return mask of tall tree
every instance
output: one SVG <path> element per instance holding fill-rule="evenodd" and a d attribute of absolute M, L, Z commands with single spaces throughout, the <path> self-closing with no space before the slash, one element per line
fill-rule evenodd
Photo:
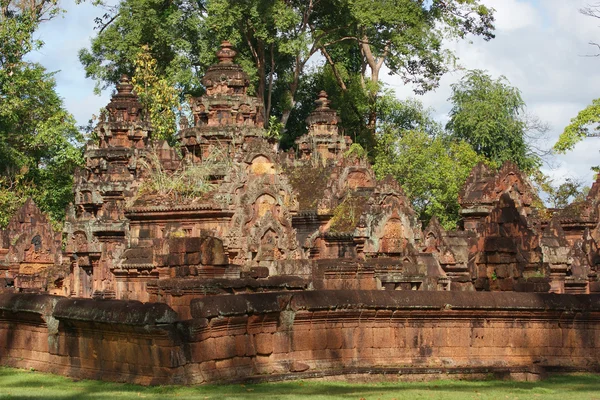
<path fill-rule="evenodd" d="M 142 45 L 150 45 L 159 70 L 176 77 L 175 69 L 194 67 L 196 73 L 210 61 L 221 38 L 230 40 L 240 52 L 238 60 L 254 80 L 253 85 L 257 96 L 263 99 L 268 116 L 274 111 L 285 127 L 297 103 L 298 91 L 312 56 L 319 52 L 325 57 L 342 91 L 349 91 L 356 82 L 364 93 L 360 96 L 349 96 L 350 99 L 366 98 L 370 105 L 365 115 L 361 115 L 373 136 L 376 117 L 376 97 L 380 90 L 379 75 L 384 64 L 393 72 L 399 74 L 408 82 L 416 83 L 419 93 L 435 87 L 440 78 L 454 62 L 454 55 L 442 47 L 442 40 L 449 38 L 463 38 L 468 34 L 480 35 L 487 39 L 493 38 L 493 11 L 482 5 L 480 0 L 436 0 L 425 2 L 418 0 L 390 0 L 375 2 L 364 0 L 211 0 L 193 2 L 189 0 L 125 0 L 101 21 L 98 36 L 93 39 L 91 50 L 82 50 L 80 57 L 88 73 L 103 85 L 115 82 L 120 74 L 132 69 L 135 51 Z M 189 64 L 172 62 L 186 57 L 191 60 Z M 354 107 L 357 114 L 363 112 L 362 103 Z"/>
<path fill-rule="evenodd" d="M 464 38 L 469 34 L 482 36 L 486 40 L 493 38 L 493 9 L 486 7 L 477 0 L 434 0 L 426 2 L 419 0 L 390 0 L 374 2 L 369 0 L 340 0 L 331 2 L 321 14 L 322 19 L 316 28 L 323 35 L 318 42 L 321 52 L 332 67 L 342 90 L 346 90 L 345 73 L 350 70 L 358 70 L 362 87 L 368 96 L 370 105 L 367 126 L 373 136 L 377 119 L 376 98 L 380 90 L 380 73 L 386 65 L 392 74 L 397 74 L 408 84 L 412 84 L 416 93 L 424 93 L 438 86 L 441 76 L 453 67 L 456 59 L 455 54 L 443 46 L 444 41 Z M 352 53 L 339 51 L 340 47 L 357 49 Z M 356 64 L 349 68 L 348 62 Z"/>
<path fill-rule="evenodd" d="M 374 159 L 374 169 L 379 180 L 390 174 L 402 185 L 420 219 L 426 224 L 434 214 L 446 229 L 454 229 L 460 219 L 458 199 L 458 194 L 473 167 L 479 162 L 487 162 L 484 156 L 477 154 L 469 144 L 464 141 L 451 138 L 444 134 L 442 127 L 432 117 L 432 110 L 426 109 L 418 100 L 397 101 L 391 92 L 380 98 L 379 108 L 386 108 L 385 112 L 388 118 L 379 121 L 377 150 Z"/>
<path fill-rule="evenodd" d="M 17 0 L 0 0 L 0 202 L 0 225 L 5 224 L 14 211 L 30 196 L 57 221 L 64 215 L 65 206 L 71 199 L 71 189 L 74 169 L 82 160 L 81 153 L 77 146 L 81 138 L 75 126 L 74 118 L 64 109 L 61 98 L 56 94 L 53 74 L 48 72 L 39 64 L 28 62 L 23 58 L 29 52 L 40 47 L 44 43 L 32 37 L 40 22 L 53 17 L 60 11 L 56 1 L 46 0 L 23 1 Z"/>
<path fill-rule="evenodd" d="M 460 81 L 452 86 L 450 119 L 446 127 L 453 137 L 468 142 L 478 154 L 483 155 L 498 167 L 505 161 L 511 161 L 515 163 L 524 171 L 531 172 L 539 167 L 541 160 L 539 155 L 535 153 L 527 141 L 527 133 L 529 128 L 525 105 L 519 90 L 511 85 L 505 77 L 494 79 L 483 71 L 475 70 L 466 73 Z"/>

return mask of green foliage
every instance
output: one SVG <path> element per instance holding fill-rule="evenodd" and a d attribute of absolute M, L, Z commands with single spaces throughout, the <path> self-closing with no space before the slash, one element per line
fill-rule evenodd
<path fill-rule="evenodd" d="M 552 185 L 551 181 L 544 186 L 543 189 L 548 195 L 548 203 L 554 208 L 564 208 L 572 202 L 579 202 L 585 200 L 590 188 L 583 185 L 583 183 L 571 178 L 567 178 L 564 182 L 557 186 Z"/>
<path fill-rule="evenodd" d="M 584 138 L 598 134 L 600 130 L 600 99 L 594 99 L 591 105 L 590 105 L 578 113 L 578 115 L 572 119 L 569 125 L 563 131 L 553 149 L 559 153 L 565 153 L 568 151 L 573 149 L 575 145 L 584 139 Z M 591 132 L 592 128 L 595 133 Z"/>
<path fill-rule="evenodd" d="M 176 130 L 176 117 L 175 110 L 180 107 L 179 97 L 175 88 L 169 84 L 165 78 L 158 76 L 156 69 L 157 61 L 152 57 L 149 46 L 143 46 L 135 60 L 135 73 L 132 79 L 135 91 L 148 114 L 154 130 L 154 137 L 160 139 L 166 139 L 169 143 L 174 144 L 174 137 Z"/>
<path fill-rule="evenodd" d="M 0 18 L 0 136 L 0 222 L 3 227 L 14 212 L 28 197 L 32 197 L 41 209 L 49 213 L 53 220 L 63 219 L 66 204 L 72 199 L 73 170 L 83 162 L 80 147 L 82 138 L 75 125 L 74 118 L 63 108 L 62 99 L 56 94 L 53 73 L 49 73 L 39 64 L 27 62 L 22 58 L 30 51 L 38 48 L 43 43 L 32 38 L 40 20 L 50 18 L 60 12 L 54 1 L 36 1 L 37 7 L 30 7 L 25 3 L 2 0 L 3 9 Z"/>
<path fill-rule="evenodd" d="M 497 167 L 508 161 L 515 162 L 524 172 L 531 172 L 540 165 L 540 158 L 532 152 L 526 140 L 527 123 L 524 117 L 525 104 L 518 89 L 511 86 L 505 76 L 494 80 L 482 70 L 468 71 L 461 81 L 452 86 L 450 119 L 446 127 L 455 139 L 464 140 L 471 145 L 477 153 L 486 157 Z"/>
<path fill-rule="evenodd" d="M 193 93 L 199 90 L 203 68 L 210 64 L 214 58 L 214 52 L 209 52 L 206 47 L 207 43 L 200 40 L 204 26 L 202 22 L 202 2 L 197 2 L 182 0 L 167 1 L 161 0 L 123 0 L 117 6 L 108 10 L 104 17 L 97 21 L 98 34 L 92 41 L 90 49 L 80 49 L 79 58 L 86 71 L 86 76 L 95 79 L 97 92 L 116 84 L 122 74 L 133 75 L 135 70 L 135 61 L 142 45 L 149 45 L 152 57 L 157 60 L 156 68 L 158 76 L 175 85 L 185 93 Z"/>
<path fill-rule="evenodd" d="M 356 143 L 352 143 L 348 150 L 344 153 L 344 157 L 353 157 L 361 159 L 367 157 L 368 153 L 360 144 Z"/>
<path fill-rule="evenodd" d="M 473 167 L 479 162 L 486 162 L 485 157 L 477 154 L 469 144 L 464 141 L 442 135 L 432 118 L 429 111 L 423 110 L 422 105 L 413 100 L 396 104 L 397 109 L 391 115 L 406 116 L 395 123 L 387 122 L 380 127 L 374 165 L 374 169 L 378 178 L 382 179 L 391 174 L 403 187 L 420 219 L 426 223 L 434 214 L 446 229 L 455 228 L 459 220 L 458 194 Z"/>
<path fill-rule="evenodd" d="M 379 122 L 384 126 L 393 126 L 397 129 L 402 131 L 419 130 L 424 132 L 433 137 L 440 136 L 444 134 L 443 126 L 432 117 L 433 109 L 425 109 L 422 103 L 416 99 L 399 100 L 393 91 L 389 90 L 385 90 L 382 95 L 377 98 L 377 111 L 379 118 Z"/>
<path fill-rule="evenodd" d="M 265 134 L 267 138 L 272 139 L 278 140 L 282 137 L 283 131 L 283 125 L 276 116 L 271 115 L 269 119 L 269 121 Z"/>

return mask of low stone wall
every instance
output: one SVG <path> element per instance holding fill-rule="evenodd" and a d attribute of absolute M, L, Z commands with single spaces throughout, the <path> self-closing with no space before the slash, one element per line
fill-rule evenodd
<path fill-rule="evenodd" d="M 455 373 L 462 375 L 494 373 L 523 375 L 533 371 L 598 371 L 600 366 L 600 295 L 562 295 L 523 293 L 416 292 L 388 291 L 307 291 L 211 296 L 192 300 L 190 307 L 192 319 L 179 321 L 176 313 L 165 304 L 128 301 L 68 299 L 41 295 L 0 295 L 0 362 L 5 365 L 33 368 L 71 376 L 152 384 L 281 379 L 366 374 L 406 374 L 410 376 Z"/>
<path fill-rule="evenodd" d="M 180 334 L 177 329 L 177 314 L 165 304 L 110 300 L 72 299 L 47 295 L 5 294 L 0 296 L 0 362 L 5 365 L 23 368 L 31 368 L 73 377 L 152 384 L 171 383 L 185 383 L 183 376 L 187 358 L 184 354 Z"/>

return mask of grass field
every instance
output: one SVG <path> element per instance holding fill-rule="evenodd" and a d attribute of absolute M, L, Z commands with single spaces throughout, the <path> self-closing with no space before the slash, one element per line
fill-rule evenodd
<path fill-rule="evenodd" d="M 383 400 L 418 399 L 553 399 L 565 400 L 576 399 L 600 400 L 600 375 L 583 375 L 555 376 L 541 382 L 481 381 L 440 381 L 412 383 L 392 383 L 356 384 L 332 382 L 301 381 L 244 385 L 217 385 L 188 387 L 180 386 L 168 386 L 150 387 L 85 380 L 75 381 L 59 376 L 23 370 L 0 367 L 0 399 L 59 399 L 63 400 L 120 399 L 229 399 L 318 399 L 379 399 Z"/>

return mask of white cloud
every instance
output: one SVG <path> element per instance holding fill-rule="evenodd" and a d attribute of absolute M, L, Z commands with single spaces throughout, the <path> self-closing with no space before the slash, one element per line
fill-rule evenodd
<path fill-rule="evenodd" d="M 578 10 L 587 4 L 590 0 L 546 0 L 540 1 L 484 0 L 485 4 L 496 8 L 496 38 L 488 42 L 475 38 L 472 43 L 465 42 L 447 44 L 459 56 L 461 65 L 467 69 L 484 69 L 495 77 L 505 75 L 512 84 L 520 89 L 529 111 L 550 124 L 552 128 L 545 143 L 546 148 L 550 148 L 569 121 L 594 98 L 600 97 L 600 58 L 581 57 L 593 50 L 587 43 L 597 37 L 600 43 L 600 21 L 580 14 Z M 590 167 L 599 164 L 600 140 L 589 138 L 565 155 L 555 156 L 549 161 L 554 170 L 546 167 L 545 171 L 560 181 L 566 177 L 574 177 L 591 184 L 593 177 Z M 437 118 L 444 121 L 450 106 L 447 100 L 450 95 L 450 85 L 460 79 L 461 73 L 453 73 L 445 75 L 438 90 L 417 97 L 427 106 L 435 108 Z M 399 98 L 414 97 L 411 87 L 406 87 L 396 76 L 388 76 L 383 79 L 394 87 Z"/>
<path fill-rule="evenodd" d="M 30 61 L 39 62 L 52 72 L 57 71 L 55 77 L 57 84 L 57 91 L 63 99 L 66 109 L 73 114 L 79 125 L 85 125 L 93 114 L 98 114 L 99 109 L 108 103 L 110 94 L 105 92 L 100 96 L 93 95 L 94 82 L 85 77 L 85 72 L 78 58 L 78 53 L 81 48 L 89 47 L 90 39 L 95 35 L 94 26 L 94 18 L 102 15 L 105 11 L 86 2 L 76 6 L 73 2 L 65 2 L 66 13 L 42 24 L 36 35 L 46 43 L 41 49 L 28 55 Z"/>
<path fill-rule="evenodd" d="M 538 11 L 532 4 L 525 1 L 513 0 L 488 0 L 484 3 L 492 7 L 496 10 L 495 16 L 496 22 L 496 29 L 498 33 L 507 32 L 526 28 L 540 24 L 541 18 Z"/>

